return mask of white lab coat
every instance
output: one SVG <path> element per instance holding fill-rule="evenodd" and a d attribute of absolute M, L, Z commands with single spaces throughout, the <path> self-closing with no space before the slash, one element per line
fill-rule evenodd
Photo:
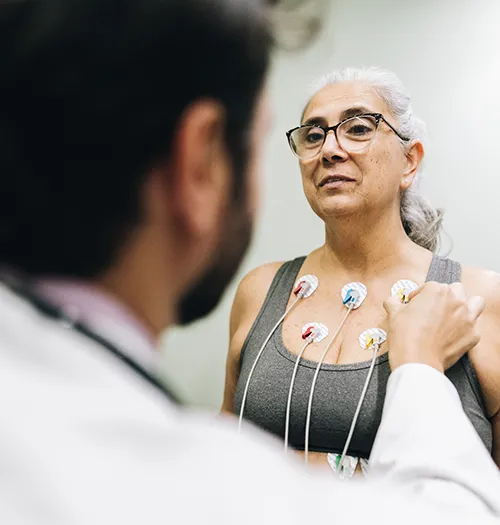
<path fill-rule="evenodd" d="M 285 461 L 276 441 L 248 428 L 243 436 L 236 435 L 235 425 L 218 418 L 181 411 L 150 385 L 96 343 L 46 317 L 5 287 L 0 285 L 0 524 L 13 525 L 233 524 L 322 524 L 488 523 L 500 515 L 500 475 L 461 408 L 457 393 L 445 377 L 432 369 L 421 365 L 408 365 L 395 372 L 389 382 L 383 419 L 370 461 L 373 482 L 339 482 L 331 475 L 307 474 L 298 463 Z"/>

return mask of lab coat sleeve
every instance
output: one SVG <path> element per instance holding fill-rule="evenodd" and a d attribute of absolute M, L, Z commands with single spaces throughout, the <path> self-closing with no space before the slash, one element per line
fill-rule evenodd
<path fill-rule="evenodd" d="M 489 511 L 494 515 L 500 516 L 500 473 L 463 410 L 459 397 L 453 385 L 445 376 L 429 366 L 410 363 L 399 368 L 391 375 L 388 385 L 382 420 L 370 459 L 370 477 L 388 478 L 406 490 L 418 495 L 427 503 L 434 504 L 442 508 L 448 505 L 456 510 L 473 513 Z"/>

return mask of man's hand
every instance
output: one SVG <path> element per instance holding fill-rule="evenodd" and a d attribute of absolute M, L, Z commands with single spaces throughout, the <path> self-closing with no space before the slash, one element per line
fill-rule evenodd
<path fill-rule="evenodd" d="M 400 302 L 399 298 L 392 298 L 383 303 L 388 315 L 389 325 L 388 330 L 389 358 L 392 371 L 402 365 L 409 363 L 419 363 L 428 365 L 442 372 L 452 366 L 467 352 L 479 343 L 479 336 L 476 330 L 476 321 L 483 312 L 485 305 L 483 298 L 477 296 L 468 298 L 462 285 L 458 283 L 450 285 L 429 282 L 410 295 L 410 303 L 405 305 Z"/>

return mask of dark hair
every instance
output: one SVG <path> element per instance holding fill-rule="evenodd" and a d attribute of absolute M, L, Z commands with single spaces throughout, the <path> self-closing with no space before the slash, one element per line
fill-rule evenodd
<path fill-rule="evenodd" d="M 0 263 L 33 274 L 53 274 L 87 278 L 96 276 L 113 262 L 127 235 L 141 221 L 140 188 L 153 164 L 166 157 L 178 122 L 184 110 L 195 100 L 206 97 L 217 99 L 226 109 L 226 138 L 234 169 L 236 189 L 240 187 L 246 161 L 247 133 L 268 64 L 272 41 L 265 0 L 3 0 L 0 5 Z"/>

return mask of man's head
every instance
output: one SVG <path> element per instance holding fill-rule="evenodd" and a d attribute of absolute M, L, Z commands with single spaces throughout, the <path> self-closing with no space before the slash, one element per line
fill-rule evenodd
<path fill-rule="evenodd" d="M 0 2 L 0 138 L 0 262 L 28 274 L 115 281 L 118 274 L 122 282 L 128 278 L 132 295 L 146 281 L 158 283 L 158 294 L 175 292 L 180 323 L 190 321 L 212 310 L 235 271 L 249 242 L 254 204 L 259 145 L 266 118 L 263 85 L 272 43 L 265 0 L 9 0 Z"/>

